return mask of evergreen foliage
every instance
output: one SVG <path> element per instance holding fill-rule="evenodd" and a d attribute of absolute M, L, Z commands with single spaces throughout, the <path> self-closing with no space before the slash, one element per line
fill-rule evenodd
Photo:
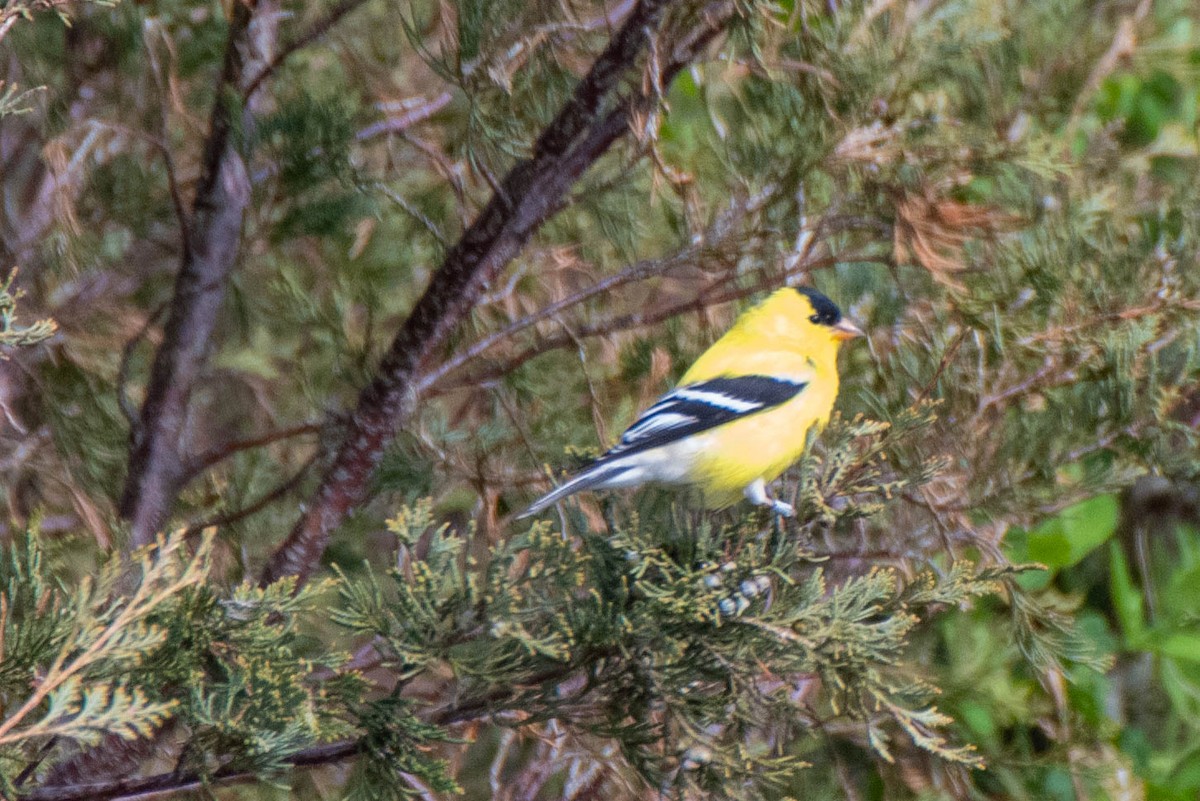
<path fill-rule="evenodd" d="M 12 283 L 17 274 L 15 269 L 0 285 L 0 346 L 18 347 L 35 345 L 51 337 L 57 329 L 57 324 L 51 319 L 38 320 L 28 325 L 19 325 L 16 320 L 17 302 L 21 294 L 19 290 L 13 290 Z"/>
<path fill-rule="evenodd" d="M 95 746 L 106 733 L 129 739 L 151 736 L 175 710 L 176 700 L 156 698 L 130 679 L 154 652 L 163 648 L 167 640 L 165 628 L 152 622 L 164 606 L 174 604 L 179 594 L 204 582 L 211 538 L 191 556 L 185 555 L 181 536 L 163 542 L 151 553 L 142 553 L 131 566 L 118 557 L 110 560 L 93 576 L 84 576 L 70 592 L 45 571 L 43 553 L 36 535 L 30 532 L 22 547 L 13 547 L 0 571 L 4 656 L 0 690 L 4 696 L 5 718 L 0 724 L 0 743 L 6 768 L 3 773 L 5 794 L 14 795 L 14 779 L 40 744 L 63 741 Z"/>
<path fill-rule="evenodd" d="M 787 789 L 808 763 L 794 748 L 827 717 L 858 720 L 862 741 L 889 762 L 896 736 L 950 763 L 982 768 L 980 755 L 944 731 L 953 722 L 931 703 L 938 691 L 923 668 L 909 661 L 910 641 L 918 624 L 941 610 L 1002 593 L 1014 571 L 959 562 L 943 575 L 881 568 L 831 584 L 822 560 L 804 547 L 821 520 L 784 528 L 766 516 L 695 515 L 680 507 L 666 530 L 634 514 L 616 530 L 566 537 L 541 522 L 476 558 L 465 553 L 470 539 L 437 522 L 428 501 L 403 510 L 387 524 L 401 548 L 386 575 L 339 576 L 335 604 L 325 583 L 297 589 L 290 579 L 260 590 L 246 585 L 218 595 L 211 583 L 212 534 L 189 556 L 180 533 L 140 556 L 135 569 L 116 558 L 72 594 L 55 587 L 35 533 L 4 570 L 6 707 L 20 706 L 0 726 L 10 794 L 32 758 L 43 771 L 108 733 L 131 739 L 154 737 L 168 720 L 187 735 L 176 771 L 203 777 L 234 771 L 276 776 L 298 752 L 322 742 L 352 739 L 361 757 L 351 789 L 355 796 L 378 798 L 412 795 L 415 786 L 455 791 L 448 764 L 428 749 L 437 742 L 456 742 L 449 725 L 478 716 L 518 730 L 554 722 L 584 740 L 613 742 L 643 781 L 665 792 L 716 792 L 733 797 L 762 798 Z M 826 503 L 850 497 L 885 499 L 921 480 L 896 481 L 878 471 L 881 458 L 899 438 L 920 434 L 935 418 L 924 408 L 889 426 L 862 420 L 841 426 L 826 457 L 805 465 Z M 355 671 L 340 673 L 347 656 L 330 653 L 313 660 L 302 656 L 301 623 L 317 609 L 357 638 L 368 637 L 397 682 L 389 693 L 367 701 L 371 684 Z M 454 676 L 453 702 L 441 694 L 423 701 L 402 696 L 403 689 L 445 679 Z M 866 502 L 843 520 L 871 513 Z M 1041 647 L 1061 655 L 1053 640 Z"/>

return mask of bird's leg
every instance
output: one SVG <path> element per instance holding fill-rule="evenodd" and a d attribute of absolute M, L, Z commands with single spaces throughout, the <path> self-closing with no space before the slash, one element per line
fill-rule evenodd
<path fill-rule="evenodd" d="M 777 514 L 783 517 L 792 517 L 795 509 L 788 503 L 771 498 L 767 495 L 765 482 L 764 478 L 758 478 L 745 488 L 744 495 L 750 502 L 756 505 L 769 507 Z"/>

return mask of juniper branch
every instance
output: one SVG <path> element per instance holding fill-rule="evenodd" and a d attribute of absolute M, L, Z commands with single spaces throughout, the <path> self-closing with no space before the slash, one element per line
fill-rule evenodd
<path fill-rule="evenodd" d="M 111 656 L 120 646 L 121 638 L 175 594 L 205 580 L 212 539 L 205 540 L 190 559 L 183 559 L 179 553 L 185 540 L 177 535 L 160 543 L 154 554 L 145 554 L 140 561 L 141 576 L 137 588 L 129 598 L 111 612 L 111 619 L 97 618 L 100 625 L 90 630 L 82 629 L 66 641 L 28 698 L 0 723 L 0 744 L 19 742 L 48 734 L 63 733 L 53 728 L 55 720 L 48 718 L 19 729 L 46 699 L 75 682 L 94 664 Z M 91 585 L 87 582 L 79 591 L 81 605 L 101 606 L 108 588 L 97 586 L 97 597 L 90 597 Z"/>
<path fill-rule="evenodd" d="M 174 771 L 141 777 L 125 777 L 117 779 L 40 788 L 17 796 L 20 801 L 105 801 L 162 792 L 188 790 L 207 786 L 257 780 L 260 776 L 252 771 L 234 767 L 220 769 L 205 778 L 193 771 Z M 359 748 L 358 741 L 346 741 L 313 747 L 296 753 L 286 759 L 285 763 L 297 768 L 337 763 L 357 755 Z"/>
<path fill-rule="evenodd" d="M 267 584 L 289 574 L 305 580 L 317 566 L 333 529 L 364 499 L 371 476 L 394 432 L 415 410 L 419 388 L 416 379 L 421 365 L 459 324 L 491 282 L 537 230 L 557 210 L 569 189 L 628 129 L 637 112 L 656 100 L 643 90 L 615 97 L 622 80 L 632 77 L 633 68 L 648 45 L 648 32 L 656 30 L 671 2 L 667 0 L 642 0 L 594 63 L 569 100 L 534 144 L 532 158 L 518 163 L 499 184 L 490 202 L 447 256 L 385 356 L 372 383 L 361 394 L 346 435 L 309 508 L 271 558 L 262 577 Z M 735 13 L 734 2 L 717 2 L 707 8 L 688 35 L 674 47 L 660 74 L 664 86 L 723 31 Z"/>
<path fill-rule="evenodd" d="M 218 769 L 204 778 L 194 771 L 174 771 L 141 777 L 126 777 L 96 782 L 84 782 L 39 788 L 18 796 L 19 801 L 105 801 L 153 793 L 187 790 L 199 787 L 256 780 L 261 777 L 254 772 L 235 767 Z M 495 691 L 464 699 L 431 711 L 429 720 L 438 725 L 456 725 L 485 717 L 502 701 L 517 694 L 517 689 L 506 692 Z M 357 739 L 316 746 L 299 751 L 284 759 L 284 763 L 293 767 L 310 767 L 341 762 L 359 755 L 362 745 Z M 562 670 L 553 670 L 530 678 L 530 685 L 566 678 Z"/>

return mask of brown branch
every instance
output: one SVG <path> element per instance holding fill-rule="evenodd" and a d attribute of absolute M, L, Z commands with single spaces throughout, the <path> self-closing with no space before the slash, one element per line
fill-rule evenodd
<path fill-rule="evenodd" d="M 163 123 L 164 132 L 163 136 L 158 136 L 114 122 L 103 120 L 94 120 L 90 122 L 94 127 L 113 131 L 143 142 L 157 151 L 162 157 L 168 185 L 168 190 L 180 232 L 180 247 L 186 250 L 190 243 L 189 221 L 176 166 L 173 154 L 166 138 L 168 127 L 167 121 Z"/>
<path fill-rule="evenodd" d="M 282 47 L 276 55 L 258 72 L 246 84 L 242 92 L 243 98 L 247 101 L 251 98 L 263 82 L 277 70 L 287 58 L 326 34 L 347 14 L 365 4 L 365 0 L 342 0 L 323 17 L 315 22 L 306 32 Z"/>
<path fill-rule="evenodd" d="M 270 560 L 262 576 L 265 583 L 293 574 L 303 581 L 316 569 L 332 530 L 364 499 L 372 473 L 399 425 L 408 420 L 416 407 L 418 370 L 466 316 L 485 289 L 559 206 L 572 186 L 629 128 L 636 112 L 643 112 L 654 99 L 636 91 L 623 98 L 614 96 L 619 86 L 630 77 L 672 0 L 641 0 L 577 87 L 572 96 L 534 144 L 532 158 L 518 163 L 498 185 L 492 199 L 444 260 L 383 359 L 374 381 L 361 394 L 346 436 L 309 508 Z M 695 27 L 675 45 L 662 71 L 664 85 L 693 60 L 724 28 L 735 12 L 733 0 L 722 0 L 700 15 Z"/>
<path fill-rule="evenodd" d="M 536 324 L 554 317 L 569 308 L 623 285 L 662 275 L 677 267 L 693 264 L 702 253 L 719 247 L 735 232 L 734 223 L 759 207 L 765 196 L 761 195 L 730 208 L 716 220 L 699 243 L 683 248 L 667 257 L 640 261 L 573 294 L 552 303 L 479 340 L 422 376 L 418 385 L 419 391 L 426 390 L 454 371 L 478 357 L 499 343 Z"/>
<path fill-rule="evenodd" d="M 244 156 L 239 150 L 237 130 L 247 128 L 252 121 L 250 106 L 243 108 L 230 94 L 240 94 L 250 74 L 273 46 L 278 10 L 275 0 L 250 0 L 233 4 L 223 69 L 211 114 L 210 132 L 204 146 L 203 163 L 162 344 L 156 353 L 138 426 L 132 428 L 128 475 L 119 511 L 131 524 L 131 539 L 134 547 L 150 544 L 168 515 L 180 487 L 183 474 L 184 427 L 193 386 L 205 364 L 230 273 L 238 256 L 243 222 L 251 191 Z M 233 118 L 240 108 L 241 120 Z"/>
<path fill-rule="evenodd" d="M 429 118 L 447 106 L 454 97 L 450 92 L 446 91 L 434 98 L 426 101 L 397 115 L 373 123 L 358 131 L 355 136 L 356 141 L 362 142 L 383 135 L 403 132 L 414 125 Z"/>
<path fill-rule="evenodd" d="M 1100 310 L 1088 310 L 1080 312 L 1079 316 L 1085 319 L 1078 323 L 1053 326 L 1017 340 L 1019 345 L 1044 350 L 1047 343 L 1069 342 L 1078 339 L 1080 332 L 1093 331 L 1101 324 L 1120 323 L 1175 311 L 1192 312 L 1200 311 L 1200 300 L 1181 298 L 1168 299 L 1156 298 L 1145 305 L 1105 312 Z"/>
<path fill-rule="evenodd" d="M 143 777 L 133 777 L 95 782 L 46 787 L 16 795 L 21 801 L 104 801 L 152 793 L 173 792 L 214 785 L 257 780 L 256 773 L 237 767 L 215 770 L 206 780 L 193 771 L 169 772 Z M 318 746 L 298 752 L 283 761 L 294 767 L 309 767 L 339 762 L 357 755 L 360 746 L 356 740 Z"/>
<path fill-rule="evenodd" d="M 444 92 L 438 96 L 400 115 L 375 122 L 356 132 L 355 141 L 364 142 L 378 136 L 392 134 L 404 136 L 409 128 L 429 118 L 445 107 L 452 99 L 450 92 Z M 252 182 L 256 185 L 277 174 L 280 167 L 279 163 L 273 161 L 261 167 L 252 175 Z M 321 157 L 324 152 L 323 148 L 315 147 L 309 151 L 309 156 L 315 159 Z"/>
<path fill-rule="evenodd" d="M 652 326 L 675 317 L 741 299 L 782 286 L 792 277 L 842 262 L 869 262 L 878 260 L 870 255 L 836 255 L 811 260 L 794 270 L 764 277 L 750 285 L 721 290 L 742 276 L 731 275 L 716 280 L 702 288 L 691 298 L 669 306 L 661 307 L 649 312 L 640 311 L 574 327 L 570 333 L 565 331 L 543 339 L 503 361 L 477 373 L 429 387 L 434 393 L 439 394 L 464 387 L 485 385 L 510 373 L 532 359 L 555 350 L 574 347 L 579 339 L 610 335 L 621 331 Z M 446 375 L 439 371 L 439 379 Z"/>
<path fill-rule="evenodd" d="M 309 459 L 290 477 L 245 507 L 218 515 L 208 519 L 190 524 L 187 530 L 189 535 L 198 533 L 209 527 L 222 527 L 238 521 L 257 513 L 282 497 L 300 483 L 316 460 L 315 455 Z"/>
<path fill-rule="evenodd" d="M 1072 383 L 1077 380 L 1080 371 L 1086 364 L 1092 353 L 1089 349 L 1084 349 L 1083 353 L 1076 358 L 1073 364 L 1069 365 L 1047 356 L 1043 367 L 1013 384 L 989 394 L 981 395 L 976 414 L 980 415 L 1010 399 Z"/>
<path fill-rule="evenodd" d="M 956 355 L 972 329 L 964 327 L 950 344 L 945 349 L 937 367 L 928 382 L 923 386 L 914 399 L 913 403 L 918 403 L 924 400 L 933 391 L 944 372 Z"/>
<path fill-rule="evenodd" d="M 199 787 L 257 780 L 257 774 L 238 767 L 228 767 L 212 772 L 205 780 L 194 772 L 173 771 L 149 776 L 45 787 L 16 795 L 19 801 L 103 801 L 153 793 L 175 792 Z M 527 678 L 520 687 L 506 686 L 430 710 L 423 717 L 435 725 L 450 726 L 490 716 L 518 697 L 522 688 L 542 686 L 548 682 L 562 681 L 577 673 L 580 665 L 554 667 Z M 293 767 L 310 767 L 340 762 L 357 756 L 361 746 L 357 739 L 318 746 L 297 752 L 282 761 Z M 365 648 L 360 650 L 365 665 L 374 665 L 376 657 L 372 649 Z M 598 651 L 583 658 L 581 662 L 594 663 L 612 654 Z"/>
<path fill-rule="evenodd" d="M 268 432 L 251 438 L 229 442 L 213 448 L 197 456 L 189 462 L 184 471 L 184 482 L 190 481 L 198 474 L 243 451 L 258 448 L 284 440 L 307 434 L 320 433 L 324 424 L 318 420 Z"/>

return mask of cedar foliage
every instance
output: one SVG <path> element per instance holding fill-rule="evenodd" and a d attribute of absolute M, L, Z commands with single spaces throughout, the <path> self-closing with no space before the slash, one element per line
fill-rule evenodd
<path fill-rule="evenodd" d="M 369 505 L 339 528 L 319 581 L 255 587 L 253 578 L 311 496 L 347 422 L 344 413 L 443 257 L 557 112 L 615 29 L 600 3 L 364 3 L 324 30 L 328 6 L 288 10 L 281 38 L 301 43 L 261 85 L 249 125 L 234 132 L 254 191 L 204 379 L 189 398 L 186 474 L 168 537 L 130 554 L 116 513 L 129 436 L 170 295 L 212 104 L 234 102 L 215 86 L 231 10 L 165 0 L 143 5 L 8 4 L 0 13 L 6 60 L 0 86 L 3 260 L 22 269 L 0 289 L 7 555 L 0 563 L 0 787 L 6 796 L 48 799 L 108 797 L 244 778 L 291 786 L 298 797 L 499 797 L 970 798 L 1195 797 L 1200 645 L 1194 615 L 1200 283 L 1197 272 L 1196 11 L 1186 2 L 743 2 L 708 55 L 666 87 L 655 76 L 670 35 L 650 36 L 633 74 L 657 102 L 583 178 L 422 373 L 419 406 L 376 470 Z M 843 354 L 841 413 L 778 488 L 801 512 L 789 522 L 746 508 L 700 514 L 682 493 L 578 498 L 531 526 L 509 520 L 558 467 L 607 444 L 762 290 L 800 280 L 826 290 L 871 336 Z M 681 32 L 706 5 L 675 3 L 661 30 Z"/>

